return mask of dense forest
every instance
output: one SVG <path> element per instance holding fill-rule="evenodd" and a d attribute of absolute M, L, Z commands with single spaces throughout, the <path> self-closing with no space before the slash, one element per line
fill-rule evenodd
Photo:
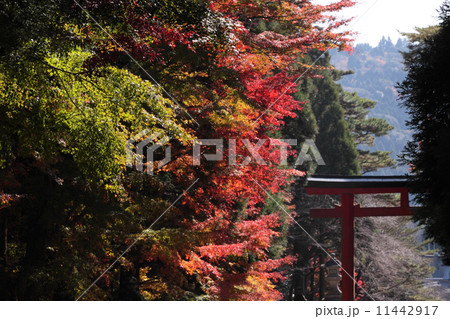
<path fill-rule="evenodd" d="M 5 0 L 0 5 L 0 251 L 0 300 L 321 300 L 326 297 L 324 264 L 331 258 L 324 251 L 339 257 L 339 223 L 334 220 L 313 220 L 308 217 L 309 208 L 319 204 L 330 207 L 336 205 L 336 197 L 309 198 L 304 191 L 306 177 L 312 174 L 359 175 L 395 166 L 388 150 L 372 150 L 378 139 L 406 129 L 372 112 L 379 99 L 340 85 L 352 72 L 333 68 L 328 50 L 351 52 L 351 31 L 338 31 L 350 21 L 337 19 L 332 15 L 354 4 L 351 0 L 338 0 L 322 7 L 310 1 L 178 0 L 145 1 Z M 408 228 L 405 217 L 389 220 L 368 218 L 357 221 L 357 251 L 356 288 L 359 299 L 406 300 L 433 298 L 422 286 L 422 281 L 431 271 L 413 237 L 417 229 Z M 305 142 L 313 140 L 326 165 L 311 160 L 295 165 Z M 396 205 L 399 199 L 391 196 L 357 198 L 361 205 Z M 318 247 L 308 235 L 316 237 Z"/>

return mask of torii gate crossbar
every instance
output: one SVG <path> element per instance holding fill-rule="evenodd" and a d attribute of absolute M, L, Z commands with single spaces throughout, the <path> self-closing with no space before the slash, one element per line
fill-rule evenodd
<path fill-rule="evenodd" d="M 341 218 L 341 248 L 341 259 L 343 272 L 342 275 L 342 301 L 353 301 L 355 297 L 354 268 L 354 247 L 355 217 L 384 216 L 408 216 L 412 215 L 412 209 L 409 205 L 409 191 L 407 183 L 407 177 L 401 176 L 317 176 L 308 177 L 308 183 L 305 189 L 307 194 L 312 195 L 341 195 L 341 205 L 326 209 L 318 208 L 310 209 L 310 218 Z M 354 204 L 354 195 L 359 194 L 378 194 L 381 193 L 401 193 L 400 207 L 376 207 L 364 208 Z"/>

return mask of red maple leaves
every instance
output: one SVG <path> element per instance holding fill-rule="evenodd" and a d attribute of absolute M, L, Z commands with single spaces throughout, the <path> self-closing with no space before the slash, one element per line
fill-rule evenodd
<path fill-rule="evenodd" d="M 151 248 L 142 245 L 141 257 L 144 262 L 158 262 L 164 265 L 167 282 L 180 280 L 170 271 L 196 277 L 214 297 L 221 299 L 267 300 L 281 298 L 281 294 L 275 289 L 274 281 L 281 279 L 283 275 L 275 271 L 280 265 L 293 263 L 293 256 L 272 260 L 268 251 L 274 238 L 280 235 L 281 212 L 277 210 L 263 213 L 268 197 L 264 190 L 274 193 L 283 193 L 283 189 L 298 172 L 279 168 L 280 149 L 268 142 L 257 151 L 266 165 L 259 165 L 254 160 L 245 166 L 239 165 L 247 156 L 251 156 L 242 141 L 243 137 L 255 143 L 262 139 L 267 139 L 283 125 L 283 118 L 296 116 L 295 111 L 302 110 L 302 102 L 293 98 L 298 77 L 309 75 L 308 67 L 298 62 L 301 55 L 313 49 L 347 48 L 349 32 L 336 33 L 335 29 L 348 21 L 336 20 L 332 13 L 352 5 L 352 1 L 342 1 L 326 6 L 315 5 L 308 1 L 262 1 L 224 0 L 220 1 L 208 1 L 206 7 L 199 3 L 168 1 L 161 8 L 143 1 L 131 1 L 123 12 L 123 25 L 112 32 L 123 49 L 108 37 L 96 43 L 96 55 L 116 63 L 125 55 L 123 48 L 153 73 L 161 84 L 192 114 L 201 125 L 188 129 L 195 138 L 222 138 L 236 141 L 236 145 L 226 144 L 224 161 L 211 162 L 195 167 L 191 165 L 192 155 L 189 150 L 177 150 L 177 158 L 165 167 L 164 171 L 173 174 L 172 184 L 188 187 L 194 178 L 200 178 L 197 186 L 183 198 L 183 202 L 172 215 L 177 217 L 167 224 L 179 230 L 170 233 L 171 239 L 166 242 L 154 239 Z M 283 27 L 284 33 L 268 30 L 261 32 L 255 27 L 258 22 L 267 24 L 277 20 Z M 228 165 L 228 152 L 232 147 L 236 151 L 237 165 Z M 105 5 L 105 1 L 89 1 L 92 7 Z M 189 233 L 189 238 L 176 245 L 185 234 L 182 229 Z M 323 24 L 326 28 L 319 29 L 316 24 Z M 118 2 L 110 1 L 109 5 L 116 6 Z"/>

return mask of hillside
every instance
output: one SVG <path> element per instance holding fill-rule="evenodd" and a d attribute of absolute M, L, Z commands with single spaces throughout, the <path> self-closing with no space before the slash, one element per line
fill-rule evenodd
<path fill-rule="evenodd" d="M 345 52 L 338 52 L 334 49 L 331 53 L 332 58 L 331 62 L 337 69 L 344 70 L 353 70 L 355 74 L 347 75 L 339 82 L 346 91 L 355 92 L 361 97 L 373 100 L 377 102 L 376 107 L 368 114 L 371 116 L 382 118 L 387 120 L 394 128 L 387 136 L 380 137 L 376 139 L 376 146 L 371 150 L 392 151 L 391 157 L 397 160 L 412 132 L 406 127 L 406 123 L 408 116 L 405 109 L 399 106 L 397 90 L 395 88 L 396 83 L 401 81 L 405 78 L 405 73 L 400 52 L 406 50 L 407 40 L 400 39 L 395 45 L 390 39 L 383 38 L 380 42 L 377 47 L 372 47 L 368 44 L 358 44 L 352 54 Z M 374 175 L 384 175 L 404 174 L 408 172 L 406 167 L 398 166 L 397 169 L 383 169 L 371 174 Z"/>

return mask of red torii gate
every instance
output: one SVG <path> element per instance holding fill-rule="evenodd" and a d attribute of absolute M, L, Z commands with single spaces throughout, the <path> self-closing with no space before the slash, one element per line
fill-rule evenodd
<path fill-rule="evenodd" d="M 342 237 L 341 242 L 341 259 L 343 272 L 342 277 L 342 301 L 353 301 L 355 297 L 354 270 L 354 217 L 384 216 L 408 216 L 412 215 L 412 209 L 409 205 L 409 191 L 407 185 L 407 177 L 403 176 L 316 176 L 308 177 L 308 183 L 305 188 L 308 195 L 341 195 L 341 205 L 334 208 L 323 209 L 319 208 L 310 210 L 310 218 L 341 218 Z M 401 193 L 400 207 L 379 207 L 361 208 L 360 205 L 354 205 L 354 194 L 376 194 L 379 193 Z"/>

